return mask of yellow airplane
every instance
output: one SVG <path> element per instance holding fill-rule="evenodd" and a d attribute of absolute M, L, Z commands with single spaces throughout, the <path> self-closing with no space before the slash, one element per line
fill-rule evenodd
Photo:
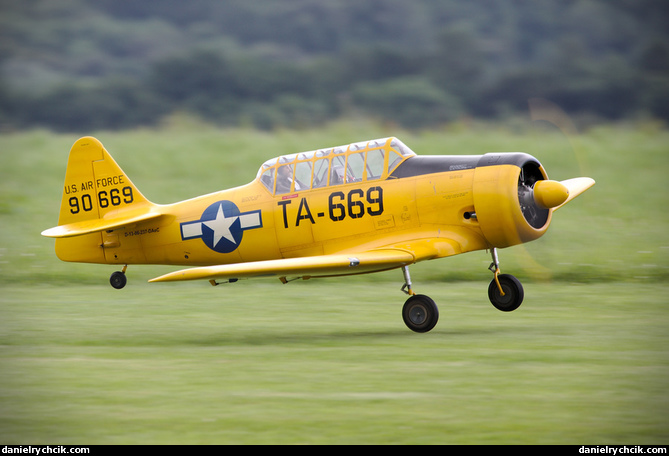
<path fill-rule="evenodd" d="M 63 261 L 125 265 L 111 275 L 110 284 L 117 289 L 125 287 L 128 264 L 166 264 L 190 267 L 149 280 L 155 282 L 203 279 L 214 285 L 255 277 L 276 277 L 284 283 L 300 278 L 331 277 L 401 269 L 405 280 L 401 289 L 410 296 L 401 310 L 405 324 L 415 332 L 428 332 L 438 321 L 438 309 L 432 298 L 414 293 L 408 267 L 414 263 L 479 250 L 491 251 L 493 279 L 488 288 L 489 299 L 498 310 L 511 311 L 520 306 L 525 292 L 516 277 L 500 273 L 497 250 L 537 239 L 547 231 L 553 212 L 595 184 L 593 179 L 585 177 L 560 181 L 549 180 L 539 161 L 526 153 L 491 153 L 475 156 L 418 156 L 396 137 L 386 138 L 277 157 L 264 162 L 252 183 L 168 205 L 156 205 L 144 197 L 97 139 L 87 136 L 76 141 L 69 154 L 58 225 L 41 233 L 55 239 L 56 255 Z"/>

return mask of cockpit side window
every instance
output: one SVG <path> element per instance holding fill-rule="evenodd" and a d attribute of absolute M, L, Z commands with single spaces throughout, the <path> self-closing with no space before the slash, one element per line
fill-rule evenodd
<path fill-rule="evenodd" d="M 277 171 L 276 186 L 276 190 L 275 194 L 283 194 L 291 192 L 293 181 L 293 165 L 285 165 L 279 166 Z"/>
<path fill-rule="evenodd" d="M 312 174 L 311 161 L 305 162 L 298 162 L 295 169 L 295 190 L 307 190 L 311 188 Z"/>
<path fill-rule="evenodd" d="M 262 173 L 260 180 L 263 184 L 270 192 L 274 192 L 274 175 L 275 169 L 273 168 L 269 168 Z"/>
<path fill-rule="evenodd" d="M 340 155 L 332 158 L 331 168 L 330 175 L 330 186 L 343 184 L 346 180 L 345 178 L 346 174 L 345 161 L 345 155 Z"/>
<path fill-rule="evenodd" d="M 363 180 L 364 168 L 365 156 L 365 152 L 360 152 L 358 153 L 353 153 L 348 156 L 347 162 L 347 166 L 346 183 L 359 182 Z"/>
<path fill-rule="evenodd" d="M 384 149 L 375 149 L 367 152 L 367 159 L 366 163 L 367 175 L 367 180 L 373 180 L 380 179 L 383 173 L 384 169 Z"/>
<path fill-rule="evenodd" d="M 394 151 L 389 152 L 388 161 L 388 166 L 387 171 L 389 176 L 390 175 L 396 166 L 401 162 L 403 157 L 398 153 Z"/>
<path fill-rule="evenodd" d="M 324 187 L 328 185 L 329 159 L 326 158 L 322 159 L 318 159 L 315 163 L 313 175 L 313 183 L 312 188 L 317 188 Z"/>

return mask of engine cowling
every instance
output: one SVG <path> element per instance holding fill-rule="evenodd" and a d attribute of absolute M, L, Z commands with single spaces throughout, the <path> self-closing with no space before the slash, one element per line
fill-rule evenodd
<path fill-rule="evenodd" d="M 540 237 L 546 232 L 551 221 L 553 209 L 564 203 L 569 195 L 569 190 L 559 182 L 548 180 L 547 174 L 538 160 L 530 155 L 522 153 L 505 153 L 503 154 L 486 154 L 481 157 L 475 170 L 473 188 L 475 213 L 483 234 L 492 247 L 502 248 L 534 240 Z"/>

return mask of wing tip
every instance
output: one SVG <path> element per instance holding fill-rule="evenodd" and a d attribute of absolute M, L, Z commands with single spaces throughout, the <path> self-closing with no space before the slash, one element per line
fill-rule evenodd
<path fill-rule="evenodd" d="M 65 226 L 57 226 L 42 231 L 41 234 L 42 236 L 52 238 L 58 238 L 67 237 L 73 235 Z"/>

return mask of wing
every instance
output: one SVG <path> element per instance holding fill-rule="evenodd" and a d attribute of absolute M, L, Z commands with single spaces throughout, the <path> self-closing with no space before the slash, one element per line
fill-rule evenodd
<path fill-rule="evenodd" d="M 255 278 L 260 277 L 278 277 L 283 279 L 287 277 L 304 278 L 359 274 L 382 271 L 401 267 L 415 262 L 415 256 L 410 252 L 398 249 L 382 249 L 359 253 L 327 255 L 272 260 L 205 267 L 192 268 L 173 272 L 150 280 L 152 282 L 178 281 L 203 279 L 207 280 Z"/>
<path fill-rule="evenodd" d="M 103 231 L 116 229 L 133 225 L 137 223 L 159 218 L 165 215 L 147 208 L 140 211 L 126 211 L 119 215 L 113 217 L 98 219 L 92 219 L 54 227 L 46 230 L 41 233 L 43 236 L 57 238 L 71 237 Z"/>
<path fill-rule="evenodd" d="M 150 280 L 150 282 L 159 282 L 193 280 L 203 279 L 212 281 L 218 279 L 225 280 L 264 277 L 277 277 L 284 280 L 288 277 L 295 278 L 327 277 L 360 274 L 384 271 L 402 267 L 423 260 L 453 255 L 461 252 L 458 244 L 452 240 L 427 238 L 415 240 L 383 248 L 354 253 L 315 256 L 272 260 L 192 268 L 173 272 Z"/>

